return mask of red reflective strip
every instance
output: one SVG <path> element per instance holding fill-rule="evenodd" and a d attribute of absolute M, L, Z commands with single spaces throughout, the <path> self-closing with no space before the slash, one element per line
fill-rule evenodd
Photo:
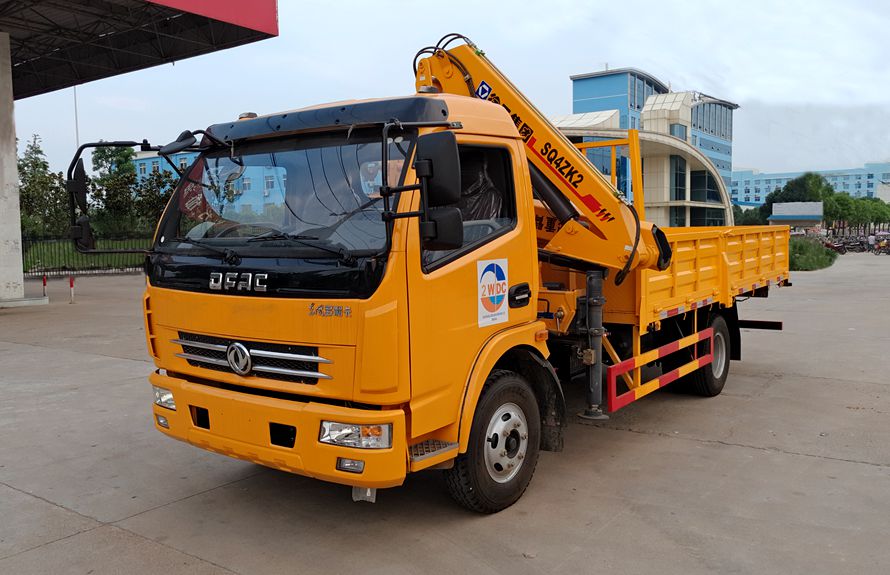
<path fill-rule="evenodd" d="M 708 354 L 703 356 L 699 359 L 700 363 L 699 367 L 703 367 L 713 362 L 713 354 L 709 352 Z"/>
<path fill-rule="evenodd" d="M 670 317 L 677 315 L 679 311 L 679 308 L 675 308 L 676 309 L 668 310 L 667 314 L 669 318 Z"/>
<path fill-rule="evenodd" d="M 636 399 L 634 391 L 632 390 L 622 394 L 622 395 L 612 398 L 607 403 L 608 411 L 613 412 L 631 403 Z"/>
<path fill-rule="evenodd" d="M 613 366 L 607 367 L 607 389 L 606 398 L 607 410 L 611 413 L 627 405 L 635 400 L 635 394 L 632 389 L 618 396 L 617 393 L 617 377 L 621 374 L 627 371 L 626 364 L 631 364 L 635 361 L 635 357 Z"/>
<path fill-rule="evenodd" d="M 616 376 L 626 373 L 636 367 L 636 357 L 632 357 L 619 363 L 609 367 L 610 370 L 616 370 Z"/>
<path fill-rule="evenodd" d="M 679 340 L 672 342 L 663 346 L 659 348 L 659 352 L 658 356 L 659 358 L 663 357 L 680 349 L 680 344 Z"/>
<path fill-rule="evenodd" d="M 606 400 L 608 412 L 613 412 L 636 400 L 635 390 L 630 390 L 617 396 L 617 378 L 636 367 L 638 356 L 623 361 L 607 368 Z M 711 339 L 710 353 L 700 358 L 699 368 L 712 362 L 713 354 L 713 328 L 707 328 L 697 333 L 699 342 L 705 339 Z M 658 382 L 658 388 L 663 387 L 679 378 L 679 368 L 652 380 Z M 680 349 L 680 341 L 678 340 L 657 348 L 659 358 L 663 357 Z"/>
<path fill-rule="evenodd" d="M 606 369 L 607 377 L 606 393 L 607 411 L 612 412 L 619 408 L 615 406 L 616 395 L 616 379 L 617 377 L 616 366 L 611 366 Z"/>
<path fill-rule="evenodd" d="M 671 371 L 657 378 L 659 388 L 664 386 L 678 379 L 679 377 L 679 368 Z"/>

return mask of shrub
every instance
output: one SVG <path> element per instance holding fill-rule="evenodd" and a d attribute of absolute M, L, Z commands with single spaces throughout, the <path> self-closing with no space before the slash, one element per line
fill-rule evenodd
<path fill-rule="evenodd" d="M 791 271 L 809 271 L 821 269 L 828 267 L 833 264 L 838 255 L 836 252 L 827 248 L 817 239 L 797 236 L 790 237 L 790 267 Z"/>

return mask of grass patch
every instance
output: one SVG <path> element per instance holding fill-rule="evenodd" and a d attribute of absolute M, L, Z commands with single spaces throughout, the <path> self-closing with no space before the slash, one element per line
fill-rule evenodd
<path fill-rule="evenodd" d="M 795 236 L 790 237 L 790 271 L 811 271 L 826 268 L 833 264 L 838 255 L 835 251 L 829 249 L 823 246 L 820 241 L 813 238 Z"/>
<path fill-rule="evenodd" d="M 77 271 L 138 268 L 143 264 L 144 256 L 139 254 L 82 254 L 76 251 L 70 239 L 43 239 L 41 240 L 27 240 L 24 246 L 23 263 L 24 273 L 67 271 Z M 150 239 L 138 239 L 104 240 L 97 240 L 97 249 L 147 249 L 150 244 Z"/>

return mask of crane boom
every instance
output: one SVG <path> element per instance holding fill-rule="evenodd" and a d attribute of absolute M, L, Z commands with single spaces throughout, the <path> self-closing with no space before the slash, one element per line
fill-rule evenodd
<path fill-rule="evenodd" d="M 610 183 L 588 160 L 486 57 L 468 38 L 454 34 L 442 39 L 437 46 L 423 50 L 417 55 L 430 54 L 416 64 L 416 83 L 418 91 L 430 90 L 424 86 L 431 86 L 438 91 L 480 98 L 502 106 L 511 117 L 525 146 L 529 162 L 554 190 L 570 203 L 578 213 L 567 217 L 556 234 L 546 238 L 545 252 L 621 271 L 616 278 L 619 282 L 634 267 L 666 269 L 670 261 L 670 249 L 662 231 L 649 222 L 641 222 L 633 209 Z M 463 44 L 446 49 L 454 40 L 463 40 Z M 536 175 L 532 169 L 533 183 Z"/>

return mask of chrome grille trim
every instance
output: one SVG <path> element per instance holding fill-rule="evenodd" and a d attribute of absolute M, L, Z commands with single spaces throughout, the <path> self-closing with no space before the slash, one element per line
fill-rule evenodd
<path fill-rule="evenodd" d="M 295 376 L 320 379 L 331 379 L 331 376 L 319 372 L 311 371 L 294 370 L 290 369 L 259 365 L 254 365 L 251 371 Z"/>
<path fill-rule="evenodd" d="M 177 353 L 176 356 L 182 358 L 189 360 L 197 361 L 210 364 L 228 367 L 228 362 L 225 360 L 221 360 L 205 356 L 187 353 Z"/>
<path fill-rule="evenodd" d="M 262 378 L 314 385 L 320 380 L 333 380 L 332 376 L 319 371 L 318 367 L 322 364 L 333 364 L 333 361 L 318 355 L 318 348 L 313 346 L 253 341 L 241 341 L 228 338 L 179 331 L 178 337 L 168 340 L 173 344 L 181 346 L 181 353 L 175 353 L 175 356 L 186 360 L 191 366 L 226 372 L 235 373 L 227 358 L 228 349 L 234 342 L 245 347 L 252 360 L 251 370 L 245 375 Z"/>
<path fill-rule="evenodd" d="M 227 351 L 227 347 L 223 345 L 212 344 L 192 341 L 180 339 L 172 339 L 171 343 L 188 346 L 196 348 L 204 349 L 223 352 Z"/>
<path fill-rule="evenodd" d="M 279 352 L 264 350 L 250 349 L 249 351 L 252 357 L 261 357 L 297 361 L 325 364 L 329 364 L 334 363 L 330 360 L 317 356 Z"/>

